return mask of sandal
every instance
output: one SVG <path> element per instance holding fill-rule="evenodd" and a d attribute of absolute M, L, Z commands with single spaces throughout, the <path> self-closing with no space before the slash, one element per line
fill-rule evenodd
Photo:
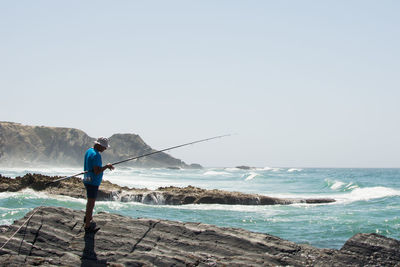
<path fill-rule="evenodd" d="M 96 224 L 90 224 L 90 226 L 86 228 L 85 226 L 84 228 L 86 233 L 95 233 L 100 230 L 100 227 L 96 227 Z"/>
<path fill-rule="evenodd" d="M 85 228 L 85 233 L 96 233 L 101 229 L 98 227 L 94 228 L 90 227 L 89 228 Z"/>

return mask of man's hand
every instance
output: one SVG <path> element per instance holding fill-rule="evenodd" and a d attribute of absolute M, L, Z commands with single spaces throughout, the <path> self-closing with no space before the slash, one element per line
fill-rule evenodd
<path fill-rule="evenodd" d="M 109 162 L 106 166 L 108 169 L 113 170 L 116 168 L 110 163 Z"/>
<path fill-rule="evenodd" d="M 110 163 L 108 163 L 108 164 L 102 167 L 96 166 L 93 167 L 94 170 L 92 171 L 97 175 L 103 172 L 107 169 L 113 170 L 115 169 L 113 165 Z"/>

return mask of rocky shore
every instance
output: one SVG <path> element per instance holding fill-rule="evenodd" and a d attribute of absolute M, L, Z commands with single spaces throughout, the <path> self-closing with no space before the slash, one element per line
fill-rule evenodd
<path fill-rule="evenodd" d="M 186 204 L 217 204 L 240 205 L 285 205 L 297 203 L 306 203 L 310 204 L 327 203 L 335 202 L 335 200 L 330 198 L 301 199 L 277 198 L 254 194 L 246 194 L 238 192 L 231 192 L 219 190 L 208 190 L 190 186 L 182 188 L 176 187 L 161 187 L 156 190 L 138 189 L 118 186 L 108 181 L 103 181 L 99 189 L 98 200 L 109 201 L 134 202 L 139 202 L 147 204 L 179 205 Z M 86 194 L 85 189 L 80 178 L 73 178 L 55 183 L 49 183 L 61 177 L 53 177 L 36 174 L 27 174 L 23 177 L 11 178 L 4 177 L 0 175 L 0 192 L 10 191 L 14 192 L 29 188 L 38 191 L 45 191 L 51 194 L 64 195 L 79 198 L 85 198 Z"/>
<path fill-rule="evenodd" d="M 39 207 L 11 225 L 1 227 L 0 240 L 2 245 L 32 213 L 36 212 L 30 220 L 0 252 L 0 265 L 5 266 L 141 266 L 341 266 L 400 266 L 400 241 L 375 234 L 357 234 L 348 240 L 340 250 L 315 248 L 309 245 L 297 244 L 271 235 L 251 232 L 241 229 L 216 227 L 212 225 L 140 218 L 136 219 L 113 214 L 101 213 L 95 215 L 94 219 L 101 228 L 96 234 L 84 232 L 82 221 L 85 212 L 66 208 L 46 207 Z"/>

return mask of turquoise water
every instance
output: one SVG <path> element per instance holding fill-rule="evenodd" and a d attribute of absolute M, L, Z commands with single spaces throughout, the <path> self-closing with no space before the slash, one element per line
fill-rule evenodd
<path fill-rule="evenodd" d="M 185 186 L 190 185 L 208 189 L 218 189 L 261 194 L 270 196 L 295 198 L 304 197 L 328 197 L 336 199 L 335 203 L 314 205 L 306 204 L 263 206 L 219 205 L 185 205 L 179 206 L 157 205 L 148 205 L 140 203 L 97 202 L 95 212 L 105 211 L 133 217 L 142 217 L 207 223 L 225 227 L 235 227 L 270 234 L 299 243 L 304 243 L 323 248 L 340 248 L 346 240 L 357 233 L 377 233 L 400 240 L 400 169 L 319 169 L 265 168 L 242 170 L 235 168 L 208 168 L 200 170 L 138 169 L 121 167 L 112 172 L 105 173 L 105 179 L 117 184 L 131 187 L 155 189 L 162 186 Z M 16 219 L 23 217 L 27 212 L 40 205 L 59 206 L 84 210 L 85 200 L 57 196 L 26 190 L 18 193 L 0 193 L 0 224 L 10 224 Z M 48 175 L 70 175 L 81 172 L 80 169 L 15 169 L 0 168 L 0 172 L 3 176 L 14 177 L 30 173 L 40 173 Z"/>

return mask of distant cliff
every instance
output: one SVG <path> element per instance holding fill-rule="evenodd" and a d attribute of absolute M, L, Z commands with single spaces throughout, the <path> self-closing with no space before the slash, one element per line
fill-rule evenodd
<path fill-rule="evenodd" d="M 34 165 L 65 166 L 81 166 L 83 162 L 83 157 L 86 150 L 93 145 L 95 138 L 89 136 L 84 132 L 78 129 L 56 127 L 34 126 L 29 126 L 11 122 L 0 122 L 0 165 L 5 166 L 30 166 Z M 109 139 L 111 148 L 102 153 L 103 157 L 103 163 L 114 162 L 154 151 L 150 146 L 145 143 L 139 135 L 133 134 L 113 134 Z M 189 167 L 184 162 L 165 153 L 160 153 L 137 160 L 124 163 L 125 166 L 150 167 Z"/>

